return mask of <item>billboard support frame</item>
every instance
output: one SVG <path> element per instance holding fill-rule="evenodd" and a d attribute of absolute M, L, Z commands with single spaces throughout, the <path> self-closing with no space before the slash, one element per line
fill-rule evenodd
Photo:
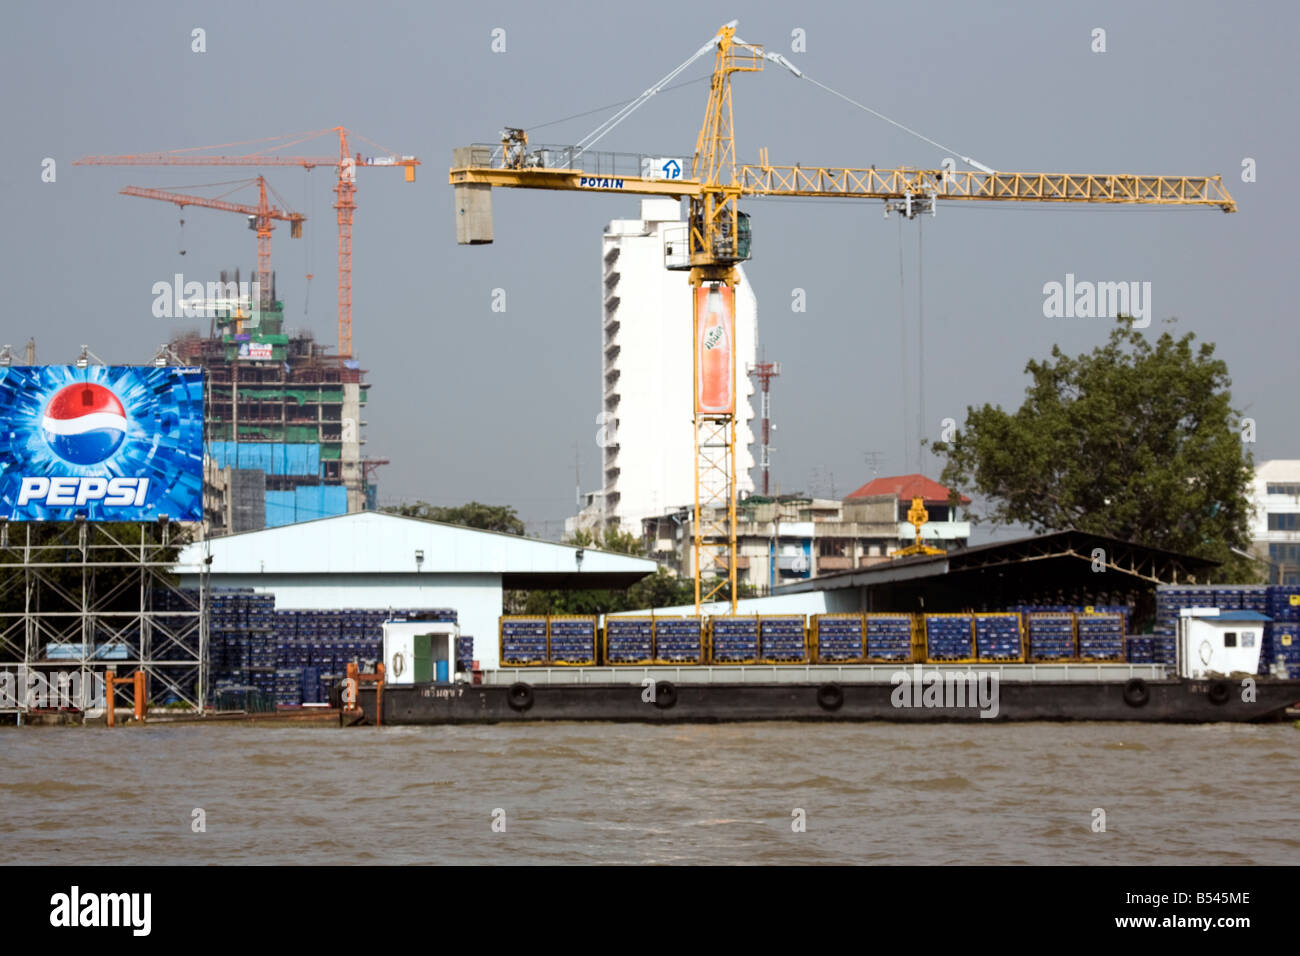
<path fill-rule="evenodd" d="M 187 526 L 162 520 L 115 524 L 137 529 L 138 535 L 114 534 L 115 525 L 95 522 L 0 522 L 0 671 L 16 672 L 17 699 L 0 699 L 0 713 L 16 713 L 19 725 L 35 704 L 26 684 L 31 675 L 76 672 L 81 696 L 70 704 L 89 716 L 97 716 L 93 691 L 107 668 L 144 670 L 146 677 L 146 698 L 159 703 L 172 695 L 188 708 L 202 714 L 209 694 L 208 615 L 210 581 L 207 564 L 181 565 L 166 555 L 177 543 L 176 530 Z M 178 585 L 178 574 L 199 574 L 198 598 Z M 121 574 L 109 588 L 97 584 L 95 572 L 110 568 Z M 127 657 L 98 657 L 100 647 L 125 643 Z M 50 647 L 68 649 L 49 657 Z M 48 539 L 37 529 L 55 529 Z"/>

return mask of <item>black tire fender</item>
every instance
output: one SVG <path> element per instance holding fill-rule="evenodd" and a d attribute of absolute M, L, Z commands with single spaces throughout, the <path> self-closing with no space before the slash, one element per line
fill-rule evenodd
<path fill-rule="evenodd" d="M 677 703 L 678 693 L 674 684 L 665 680 L 655 681 L 653 703 L 657 708 L 666 710 L 672 708 Z"/>
<path fill-rule="evenodd" d="M 507 699 L 509 706 L 517 712 L 524 712 L 531 708 L 534 702 L 534 692 L 532 687 L 524 682 L 516 682 L 509 687 Z"/>
<path fill-rule="evenodd" d="M 1231 695 L 1231 688 L 1228 681 L 1220 679 L 1215 679 L 1210 682 L 1207 692 L 1207 696 L 1210 702 L 1216 705 L 1222 705 L 1226 703 Z"/>
<path fill-rule="evenodd" d="M 836 683 L 827 683 L 819 686 L 816 695 L 818 705 L 824 710 L 831 711 L 837 711 L 844 704 L 844 690 Z"/>
<path fill-rule="evenodd" d="M 1126 682 L 1123 689 L 1123 696 L 1125 703 L 1132 707 L 1138 708 L 1146 705 L 1150 698 L 1150 692 L 1144 679 L 1134 677 Z"/>

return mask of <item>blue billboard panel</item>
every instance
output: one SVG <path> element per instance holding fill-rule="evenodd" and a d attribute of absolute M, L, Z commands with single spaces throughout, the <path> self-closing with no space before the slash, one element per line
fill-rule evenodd
<path fill-rule="evenodd" d="M 81 515 L 92 521 L 152 521 L 164 514 L 175 521 L 201 521 L 203 480 L 203 376 L 200 368 L 99 366 L 0 367 L 0 514 L 11 520 L 70 521 Z"/>

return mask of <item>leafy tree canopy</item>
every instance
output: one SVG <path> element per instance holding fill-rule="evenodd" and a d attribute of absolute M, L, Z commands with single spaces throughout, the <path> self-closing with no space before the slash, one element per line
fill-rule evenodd
<path fill-rule="evenodd" d="M 1030 360 L 1025 369 L 1031 379 L 1022 407 L 1010 413 L 991 405 L 967 408 L 966 422 L 950 442 L 935 443 L 934 448 L 948 458 L 941 478 L 955 492 L 978 493 L 990 502 L 992 524 L 1023 523 L 1038 531 L 1076 529 L 1220 561 L 1224 566 L 1219 575 L 1235 581 L 1256 580 L 1259 572 L 1231 549 L 1248 547 L 1252 459 L 1243 446 L 1239 413 L 1232 408 L 1227 364 L 1214 356 L 1214 345 L 1165 332 L 1153 343 L 1123 316 L 1106 344 L 1074 358 L 1053 347 L 1050 361 Z"/>

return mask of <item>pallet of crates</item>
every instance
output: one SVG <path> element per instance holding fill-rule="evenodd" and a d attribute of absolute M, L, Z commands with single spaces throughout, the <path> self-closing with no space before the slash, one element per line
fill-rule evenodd
<path fill-rule="evenodd" d="M 974 615 L 974 624 L 977 658 L 981 661 L 1005 662 L 1012 663 L 1024 661 L 1024 644 L 1021 615 L 1013 612 L 979 612 Z"/>
<path fill-rule="evenodd" d="M 499 658 L 502 666 L 543 666 L 548 662 L 547 619 L 545 615 L 510 615 L 500 617 L 499 630 Z"/>
<path fill-rule="evenodd" d="M 1079 660 L 1093 662 L 1116 662 L 1125 660 L 1125 618 L 1121 613 L 1089 613 L 1076 614 L 1076 631 Z"/>
<path fill-rule="evenodd" d="M 1075 634 L 1075 615 L 1067 612 L 1030 612 L 1025 615 L 1025 623 L 1028 641 L 1029 660 L 1039 662 L 1068 661 L 1077 657 Z"/>
<path fill-rule="evenodd" d="M 590 615 L 557 615 L 548 618 L 549 653 L 548 658 L 550 664 L 562 666 L 591 666 L 596 663 L 597 617 Z"/>
<path fill-rule="evenodd" d="M 869 662 L 906 662 L 917 659 L 917 640 L 921 636 L 917 631 L 913 615 L 906 613 L 871 612 L 864 615 L 865 660 Z M 924 654 L 923 647 L 920 652 L 922 658 Z"/>
<path fill-rule="evenodd" d="M 964 612 L 954 613 L 933 613 L 924 615 L 927 660 L 933 662 L 969 663 L 975 660 L 973 613 Z"/>
<path fill-rule="evenodd" d="M 605 620 L 604 645 L 604 662 L 608 665 L 648 665 L 654 661 L 654 618 L 649 616 L 607 616 Z"/>
<path fill-rule="evenodd" d="M 1095 605 L 1084 606 L 1078 609 L 1077 613 L 1086 614 L 1118 614 L 1122 616 L 1125 634 L 1129 632 L 1133 616 L 1133 608 L 1128 605 L 1107 605 L 1099 604 Z"/>
<path fill-rule="evenodd" d="M 817 663 L 862 663 L 866 656 L 866 638 L 865 619 L 862 614 L 828 613 L 813 615 L 811 622 L 813 653 Z"/>
<path fill-rule="evenodd" d="M 709 660 L 715 664 L 752 664 L 757 662 L 759 657 L 759 624 L 757 615 L 724 615 L 711 617 L 709 621 Z"/>
<path fill-rule="evenodd" d="M 653 620 L 654 662 L 663 665 L 698 665 L 706 661 L 705 640 L 707 632 L 704 620 L 699 616 L 665 617 L 656 616 Z"/>
<path fill-rule="evenodd" d="M 1292 678 L 1300 676 L 1300 621 L 1273 622 L 1270 645 L 1269 671 L 1273 676 Z"/>
<path fill-rule="evenodd" d="M 809 662 L 806 620 L 803 615 L 768 615 L 759 617 L 759 660 L 771 664 L 794 663 L 804 664 Z"/>

